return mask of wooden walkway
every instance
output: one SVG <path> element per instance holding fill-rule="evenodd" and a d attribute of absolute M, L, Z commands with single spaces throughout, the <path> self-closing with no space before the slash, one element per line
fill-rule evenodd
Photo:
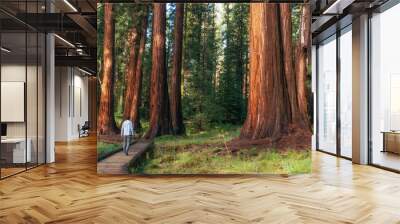
<path fill-rule="evenodd" d="M 129 150 L 128 155 L 121 151 L 110 156 L 98 162 L 97 166 L 97 170 L 98 174 L 129 174 L 128 167 L 130 162 L 136 160 L 143 155 L 146 151 L 152 147 L 153 141 L 142 141 L 137 142 L 130 146 Z"/>

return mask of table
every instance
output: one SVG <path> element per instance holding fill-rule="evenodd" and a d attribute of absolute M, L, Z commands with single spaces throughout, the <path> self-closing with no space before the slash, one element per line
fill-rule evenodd
<path fill-rule="evenodd" d="M 30 138 L 28 138 L 25 142 L 25 138 L 4 138 L 6 139 L 1 139 L 1 148 L 2 152 L 1 153 L 2 159 L 4 159 L 6 163 L 11 163 L 18 164 L 22 163 L 31 162 L 31 147 L 32 143 Z M 26 142 L 28 143 L 25 152 L 25 146 Z"/>
<path fill-rule="evenodd" d="M 382 152 L 389 152 L 393 153 L 400 154 L 400 131 L 384 131 L 380 133 L 384 134 L 383 135 L 383 148 Z"/>

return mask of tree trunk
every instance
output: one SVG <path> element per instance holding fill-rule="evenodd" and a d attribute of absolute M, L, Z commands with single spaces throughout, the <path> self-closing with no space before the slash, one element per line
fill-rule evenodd
<path fill-rule="evenodd" d="M 149 129 L 144 138 L 153 138 L 159 135 L 170 134 L 171 128 L 168 93 L 165 55 L 166 51 L 165 41 L 166 21 L 166 7 L 165 3 L 153 3 L 153 40 L 152 47 L 152 68 L 150 84 L 150 120 Z"/>
<path fill-rule="evenodd" d="M 288 99 L 285 89 L 285 83 L 281 58 L 281 47 L 278 22 L 279 21 L 278 8 L 277 4 L 255 3 L 250 5 L 250 73 L 250 82 L 247 118 L 242 128 L 240 136 L 241 139 L 258 139 L 269 138 L 276 141 L 283 134 L 287 132 L 287 128 L 289 121 L 288 115 L 289 109 L 289 104 L 285 103 Z"/>
<path fill-rule="evenodd" d="M 302 7 L 302 11 L 300 31 L 300 37 L 297 44 L 296 71 L 297 96 L 299 108 L 301 115 L 306 122 L 308 128 L 311 128 L 310 123 L 308 117 L 308 113 L 307 108 L 308 108 L 306 83 L 307 77 L 307 62 L 308 54 L 310 46 L 310 37 L 311 15 L 310 8 L 309 4 L 304 4 Z"/>
<path fill-rule="evenodd" d="M 132 101 L 134 93 L 135 85 L 135 72 L 137 60 L 137 50 L 136 45 L 138 34 L 138 33 L 136 26 L 132 27 L 128 35 L 128 44 L 130 48 L 130 51 L 128 61 L 126 68 L 126 88 L 125 92 L 124 111 L 123 113 L 124 117 L 129 117 L 127 118 L 132 119 L 131 115 Z"/>
<path fill-rule="evenodd" d="M 118 132 L 119 130 L 116 124 L 114 113 L 115 111 L 115 92 L 116 72 L 116 64 L 115 59 L 116 61 L 115 50 L 115 21 L 113 18 L 112 23 L 112 41 L 113 45 L 112 54 L 112 67 L 111 86 L 110 84 L 111 92 L 111 100 L 110 104 L 111 106 L 109 112 L 110 122 L 111 132 Z"/>
<path fill-rule="evenodd" d="M 101 86 L 101 94 L 99 107 L 98 124 L 98 134 L 108 134 L 112 131 L 111 122 L 112 117 L 110 117 L 112 105 L 112 96 L 113 92 L 112 88 L 112 66 L 113 58 L 112 60 L 113 48 L 112 32 L 113 32 L 112 4 L 108 3 L 104 3 L 104 30 L 103 53 L 103 65 L 104 63 L 103 72 Z"/>
<path fill-rule="evenodd" d="M 288 93 L 290 106 L 290 120 L 295 126 L 303 128 L 306 127 L 306 122 L 301 115 L 298 104 L 297 94 L 296 75 L 294 67 L 293 59 L 293 48 L 292 33 L 292 29 L 291 8 L 289 3 L 280 3 L 280 14 L 281 30 L 283 57 L 283 63 Z"/>
<path fill-rule="evenodd" d="M 140 129 L 140 124 L 139 109 L 141 101 L 142 76 L 143 74 L 142 69 L 144 50 L 145 52 L 145 48 L 147 33 L 147 29 L 148 17 L 147 12 L 146 14 L 143 18 L 141 28 L 141 33 L 139 49 L 136 66 L 134 85 L 134 89 L 130 114 L 130 118 L 132 119 L 135 128 Z"/>
<path fill-rule="evenodd" d="M 183 121 L 181 101 L 181 81 L 182 59 L 183 30 L 184 3 L 177 3 L 176 7 L 174 34 L 173 58 L 171 82 L 171 93 L 170 102 L 172 129 L 174 134 L 180 135 L 185 133 L 185 129 Z"/>

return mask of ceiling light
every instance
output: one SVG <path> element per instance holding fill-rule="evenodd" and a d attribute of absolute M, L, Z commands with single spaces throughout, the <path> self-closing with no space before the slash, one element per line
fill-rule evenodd
<path fill-rule="evenodd" d="M 65 4 L 67 4 L 74 12 L 78 12 L 78 10 L 67 0 L 63 0 Z"/>
<path fill-rule="evenodd" d="M 333 14 L 342 14 L 344 9 L 346 8 L 354 2 L 356 0 L 337 0 L 326 9 L 324 11 L 322 14 L 326 15 Z"/>
<path fill-rule="evenodd" d="M 12 51 L 4 47 L 1 47 L 1 49 L 0 47 L 1 51 L 3 51 L 7 53 L 10 53 Z"/>
<path fill-rule="evenodd" d="M 85 70 L 78 67 L 78 71 L 79 70 L 84 73 L 91 76 L 92 74 L 93 76 L 93 74 Z"/>
<path fill-rule="evenodd" d="M 83 49 L 79 48 L 77 48 L 76 51 L 79 55 L 82 55 L 84 53 Z"/>
<path fill-rule="evenodd" d="M 53 35 L 58 38 L 58 39 L 62 41 L 66 44 L 73 48 L 75 48 L 75 45 L 74 45 L 70 42 L 60 36 L 56 34 Z"/>

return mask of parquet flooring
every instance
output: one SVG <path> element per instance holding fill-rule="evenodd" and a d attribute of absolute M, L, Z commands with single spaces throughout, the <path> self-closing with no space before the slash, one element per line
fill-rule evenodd
<path fill-rule="evenodd" d="M 375 224 L 400 223 L 400 175 L 368 166 L 351 165 L 351 162 L 318 152 L 313 153 L 313 174 L 286 177 L 269 175 L 259 176 L 227 176 L 223 177 L 203 176 L 179 177 L 175 176 L 141 177 L 117 176 L 100 176 L 96 174 L 96 151 L 94 138 L 87 138 L 81 141 L 57 145 L 57 163 L 40 167 L 7 179 L 0 181 L 0 223 L 155 223 L 299 223 L 368 223 Z"/>
<path fill-rule="evenodd" d="M 2 177 L 6 177 L 14 174 L 17 173 L 24 171 L 25 171 L 25 167 L 19 167 L 13 168 L 15 167 L 8 168 L 10 167 L 4 168 L 5 167 L 1 168 L 1 173 Z"/>

